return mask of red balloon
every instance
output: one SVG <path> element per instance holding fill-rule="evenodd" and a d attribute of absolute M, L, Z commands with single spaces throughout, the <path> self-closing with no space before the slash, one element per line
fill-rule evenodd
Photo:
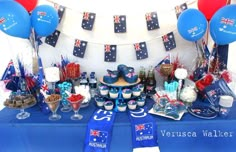
<path fill-rule="evenodd" d="M 31 12 L 36 6 L 38 2 L 38 0 L 14 0 L 16 1 L 22 5 L 28 12 Z"/>
<path fill-rule="evenodd" d="M 208 21 L 209 21 L 216 11 L 227 4 L 227 0 L 198 0 L 198 8 L 205 16 Z"/>

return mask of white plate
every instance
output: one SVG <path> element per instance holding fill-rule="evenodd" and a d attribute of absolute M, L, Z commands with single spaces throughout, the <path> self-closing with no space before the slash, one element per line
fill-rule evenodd
<path fill-rule="evenodd" d="M 164 114 L 165 113 L 157 112 L 156 112 L 152 109 L 154 108 L 151 108 L 148 113 L 160 116 L 168 118 L 175 120 L 181 120 L 182 117 L 185 112 L 183 111 L 179 113 L 179 117 L 177 118 L 172 117 Z"/>

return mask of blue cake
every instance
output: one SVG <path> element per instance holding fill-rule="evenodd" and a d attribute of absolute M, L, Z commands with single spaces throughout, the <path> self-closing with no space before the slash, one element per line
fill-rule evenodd
<path fill-rule="evenodd" d="M 110 84 L 114 83 L 118 81 L 119 75 L 118 71 L 114 71 L 108 70 L 107 69 L 108 75 L 103 76 L 103 81 L 106 83 Z"/>

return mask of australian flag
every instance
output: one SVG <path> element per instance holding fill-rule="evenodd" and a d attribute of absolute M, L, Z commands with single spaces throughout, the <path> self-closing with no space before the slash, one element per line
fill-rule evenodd
<path fill-rule="evenodd" d="M 155 66 L 155 68 L 157 68 L 162 64 L 170 64 L 171 62 L 171 57 L 169 53 L 168 55 Z"/>
<path fill-rule="evenodd" d="M 177 19 L 178 19 L 178 18 L 183 11 L 187 9 L 188 9 L 187 4 L 185 3 L 182 4 L 175 7 L 175 11 Z"/>
<path fill-rule="evenodd" d="M 159 26 L 157 13 L 156 12 L 152 12 L 150 13 L 146 13 L 145 16 L 147 25 L 147 29 L 150 30 L 148 31 L 160 28 Z"/>
<path fill-rule="evenodd" d="M 125 33 L 126 31 L 126 16 L 124 15 L 115 15 L 114 17 L 113 15 L 114 21 L 114 32 L 117 33 Z"/>
<path fill-rule="evenodd" d="M 76 39 L 74 43 L 73 55 L 77 57 L 83 58 L 84 56 L 87 45 L 87 41 L 83 41 L 78 39 Z"/>
<path fill-rule="evenodd" d="M 105 56 L 104 57 L 105 62 L 116 62 L 116 47 L 118 46 L 114 45 L 104 45 Z"/>
<path fill-rule="evenodd" d="M 10 80 L 12 77 L 13 76 L 16 74 L 15 68 L 13 62 L 13 60 L 10 60 L 10 61 L 7 66 L 7 67 L 4 72 L 2 76 L 1 81 L 6 80 Z"/>
<path fill-rule="evenodd" d="M 38 79 L 37 77 L 38 81 L 41 91 L 44 91 L 42 92 L 48 94 L 49 92 L 48 86 L 47 86 L 44 73 L 43 68 L 41 57 L 38 57 L 38 64 L 39 68 L 38 73 Z"/>
<path fill-rule="evenodd" d="M 92 30 L 93 28 L 93 27 L 95 20 L 96 14 L 94 13 L 88 12 L 84 12 L 83 15 L 82 24 L 82 28 L 86 30 Z"/>
<path fill-rule="evenodd" d="M 57 10 L 59 18 L 59 24 L 61 21 L 65 11 L 65 7 L 61 5 L 55 3 L 54 6 L 55 9 Z"/>
<path fill-rule="evenodd" d="M 172 49 L 176 48 L 176 44 L 173 32 L 171 32 L 163 36 L 162 37 L 162 38 L 165 48 L 166 51 L 172 50 Z"/>
<path fill-rule="evenodd" d="M 149 136 L 153 135 L 153 123 L 149 122 L 150 123 L 137 124 L 135 125 L 136 137 L 145 136 Z M 138 139 L 137 137 L 136 139 Z"/>
<path fill-rule="evenodd" d="M 103 131 L 90 129 L 90 133 L 89 140 L 90 143 L 97 143 L 101 145 L 102 146 L 106 146 L 107 142 L 108 133 L 107 131 Z"/>
<path fill-rule="evenodd" d="M 145 59 L 148 58 L 148 54 L 146 44 L 146 42 L 141 42 L 139 43 L 135 43 L 134 46 L 136 52 L 136 56 L 137 60 Z"/>
<path fill-rule="evenodd" d="M 46 43 L 49 45 L 53 46 L 54 48 L 56 46 L 58 39 L 60 35 L 60 31 L 56 30 L 55 29 L 54 33 L 46 37 L 45 42 Z"/>

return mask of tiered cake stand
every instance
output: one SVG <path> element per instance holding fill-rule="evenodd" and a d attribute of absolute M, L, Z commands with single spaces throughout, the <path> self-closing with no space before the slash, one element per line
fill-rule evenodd
<path fill-rule="evenodd" d="M 109 87 L 118 88 L 118 97 L 114 99 L 115 98 L 110 98 L 108 94 L 108 96 L 102 96 L 110 100 L 114 100 L 115 102 L 115 106 L 114 110 L 117 111 L 118 111 L 118 106 L 119 102 L 125 102 L 125 101 L 137 98 L 136 96 L 130 96 L 132 97 L 128 99 L 124 99 L 122 95 L 122 91 L 124 88 L 128 88 L 132 87 L 136 85 L 140 82 L 140 81 L 139 77 L 138 80 L 134 83 L 129 83 L 125 81 L 122 77 L 120 77 L 117 82 L 111 84 L 107 83 L 104 82 L 102 77 L 101 79 L 100 77 L 100 83 Z"/>

